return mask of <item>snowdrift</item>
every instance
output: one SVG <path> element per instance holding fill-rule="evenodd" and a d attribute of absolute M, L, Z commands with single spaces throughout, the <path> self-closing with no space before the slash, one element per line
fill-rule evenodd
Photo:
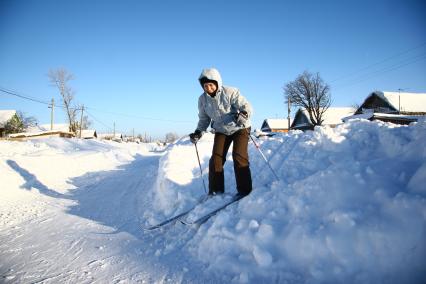
<path fill-rule="evenodd" d="M 403 126 L 354 119 L 333 129 L 325 127 L 306 132 L 293 132 L 259 140 L 260 146 L 280 180 L 276 180 L 255 147 L 249 144 L 254 190 L 248 197 L 222 211 L 197 228 L 178 223 L 156 231 L 144 232 L 141 227 L 159 222 L 190 207 L 205 194 L 202 179 L 207 183 L 209 161 L 213 140 L 213 134 L 205 134 L 198 145 L 203 173 L 201 177 L 194 146 L 186 137 L 164 149 L 151 145 L 53 138 L 24 142 L 0 141 L 0 282 L 11 283 L 165 283 L 422 283 L 426 276 L 425 262 L 426 254 L 426 122 Z M 236 193 L 231 151 L 225 166 L 225 186 L 228 193 Z"/>
<path fill-rule="evenodd" d="M 186 248 L 194 258 L 205 264 L 209 271 L 222 281 L 247 282 L 272 282 L 407 283 L 421 282 L 426 276 L 424 261 L 426 254 L 426 123 L 406 127 L 355 119 L 334 129 L 323 127 L 311 132 L 294 132 L 260 140 L 261 148 L 280 178 L 277 182 L 254 146 L 249 146 L 254 188 L 253 194 L 214 217 L 195 231 L 193 238 L 187 242 Z M 181 212 L 195 202 L 204 192 L 194 146 L 185 139 L 173 145 L 161 159 L 156 185 L 152 192 L 153 207 L 145 212 L 147 223 L 154 223 Z M 208 173 L 208 161 L 213 140 L 213 134 L 205 134 L 198 145 L 206 184 Z M 227 192 L 235 192 L 231 152 L 228 161 L 225 165 L 225 181 Z"/>

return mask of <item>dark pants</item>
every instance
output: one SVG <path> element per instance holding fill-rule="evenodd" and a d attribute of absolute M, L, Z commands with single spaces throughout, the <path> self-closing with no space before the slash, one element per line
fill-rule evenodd
<path fill-rule="evenodd" d="M 209 164 L 209 194 L 218 193 L 224 193 L 224 173 L 223 168 L 226 158 L 227 153 L 232 142 L 233 142 L 233 149 L 232 153 L 234 165 L 234 169 L 238 193 L 246 195 L 252 191 L 252 183 L 251 174 L 249 166 L 248 147 L 249 133 L 250 129 L 242 129 L 231 135 L 227 135 L 220 133 L 215 133 L 212 155 Z"/>

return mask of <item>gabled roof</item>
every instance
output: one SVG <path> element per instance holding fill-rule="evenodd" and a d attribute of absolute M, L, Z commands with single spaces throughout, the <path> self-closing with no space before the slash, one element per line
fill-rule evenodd
<path fill-rule="evenodd" d="M 350 107 L 329 107 L 323 115 L 323 121 L 322 125 L 336 125 L 342 123 L 342 119 L 346 117 L 354 114 L 356 108 Z M 299 109 L 296 113 L 294 122 L 292 123 L 292 127 L 313 125 L 313 124 L 309 117 L 308 111 L 304 109 Z M 302 115 L 304 117 L 301 119 Z"/>
<path fill-rule="evenodd" d="M 323 117 L 324 121 L 323 120 L 323 125 L 329 125 L 333 124 L 333 125 L 341 123 L 343 118 L 348 116 L 349 115 L 353 115 L 356 109 L 352 107 L 332 107 L 328 108 Z"/>
<path fill-rule="evenodd" d="M 269 126 L 270 129 L 288 129 L 288 119 L 265 119 L 262 125 L 262 129 L 266 127 L 266 125 Z M 292 122 L 291 120 L 290 124 Z"/>
<path fill-rule="evenodd" d="M 0 110 L 0 126 L 4 126 L 16 113 L 16 110 Z"/>
<path fill-rule="evenodd" d="M 376 96 L 383 100 L 396 110 L 401 112 L 416 113 L 426 112 L 426 93 L 418 93 L 396 92 L 391 92 L 375 91 L 370 94 L 364 101 L 360 108 L 361 110 L 364 105 L 371 97 Z"/>
<path fill-rule="evenodd" d="M 53 129 L 51 129 L 51 124 L 42 124 L 31 127 L 26 131 L 34 133 L 37 132 L 51 131 L 58 131 L 69 132 L 69 124 L 65 123 L 61 123 L 59 124 L 53 124 Z"/>

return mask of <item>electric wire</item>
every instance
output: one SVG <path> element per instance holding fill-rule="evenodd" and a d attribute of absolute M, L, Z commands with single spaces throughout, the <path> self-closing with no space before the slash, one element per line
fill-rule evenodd
<path fill-rule="evenodd" d="M 367 70 L 371 68 L 381 64 L 389 61 L 402 55 L 407 54 L 413 51 L 423 47 L 426 46 L 426 42 L 424 42 L 424 43 L 395 54 L 391 56 L 384 59 L 361 68 L 357 70 L 346 75 L 344 75 L 330 81 L 330 83 L 336 82 L 346 78 L 351 77 L 365 70 Z"/>

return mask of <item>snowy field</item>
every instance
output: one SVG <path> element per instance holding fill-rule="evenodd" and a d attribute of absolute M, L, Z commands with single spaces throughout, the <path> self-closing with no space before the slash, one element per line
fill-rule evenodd
<path fill-rule="evenodd" d="M 279 176 L 277 181 L 252 143 L 249 147 L 254 189 L 252 194 L 222 211 L 200 226 L 188 226 L 178 223 L 153 231 L 143 231 L 144 227 L 160 222 L 190 207 L 205 194 L 194 147 L 186 137 L 163 150 L 154 145 L 133 144 L 53 138 L 22 142 L 0 141 L 0 283 L 424 283 L 426 274 L 426 123 L 403 126 L 355 120 L 335 128 L 318 128 L 312 132 L 292 132 L 258 140 L 264 153 Z M 206 134 L 198 144 L 206 184 L 213 135 Z M 227 193 L 236 193 L 230 152 L 224 169 Z"/>

